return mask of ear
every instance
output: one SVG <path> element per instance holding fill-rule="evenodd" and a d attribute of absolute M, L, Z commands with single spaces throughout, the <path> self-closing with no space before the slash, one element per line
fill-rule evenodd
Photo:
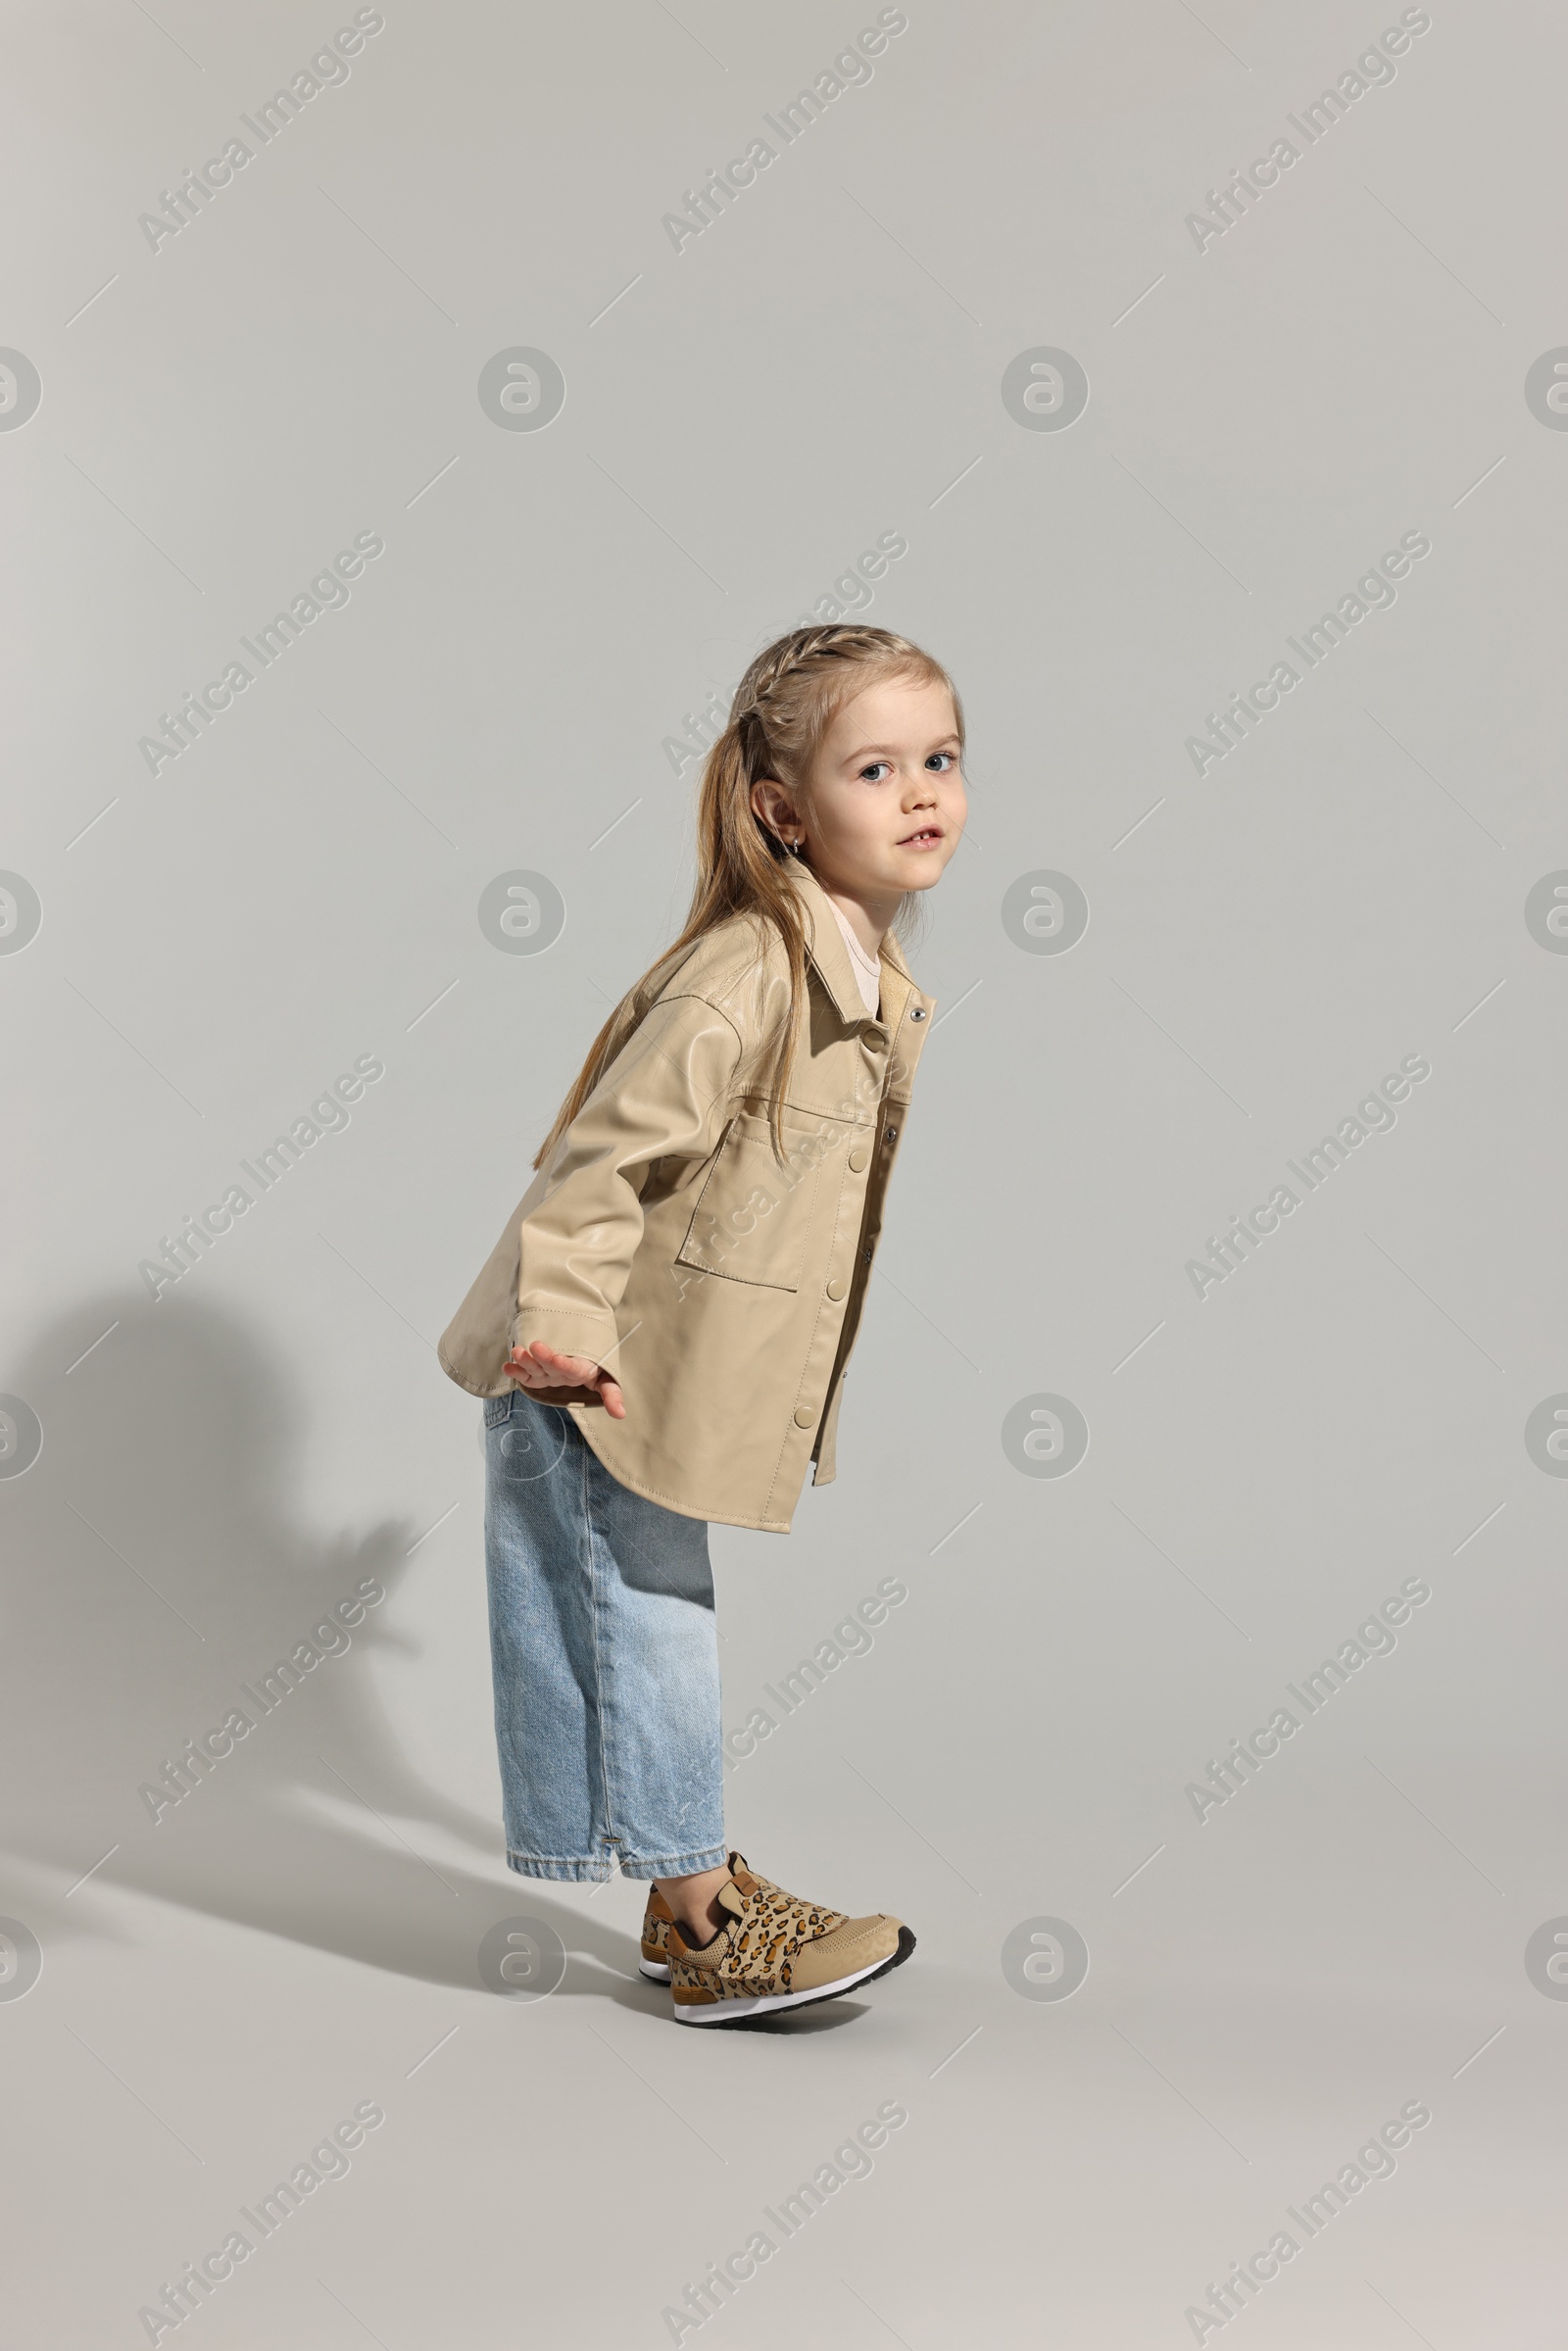
<path fill-rule="evenodd" d="M 755 781 L 751 789 L 751 805 L 753 811 L 769 830 L 777 833 L 781 827 L 794 821 L 794 811 L 788 791 L 774 778 L 760 778 Z"/>

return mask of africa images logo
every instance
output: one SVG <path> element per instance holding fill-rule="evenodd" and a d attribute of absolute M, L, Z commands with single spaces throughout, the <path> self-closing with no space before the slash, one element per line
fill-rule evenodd
<path fill-rule="evenodd" d="M 1228 180 L 1206 192 L 1207 213 L 1189 212 L 1185 223 L 1200 253 L 1239 223 L 1268 190 L 1336 125 L 1371 89 L 1393 83 L 1397 70 L 1394 61 L 1408 53 L 1413 39 L 1430 31 L 1433 20 L 1423 8 L 1405 8 L 1400 25 L 1387 28 L 1317 99 L 1302 106 L 1300 116 L 1288 112 L 1286 119 L 1304 144 L 1299 148 L 1285 134 L 1274 140 L 1267 154 L 1253 160 L 1246 170 L 1232 170 Z"/>
<path fill-rule="evenodd" d="M 340 550 L 332 562 L 264 626 L 257 629 L 255 641 L 241 634 L 239 642 L 256 665 L 254 670 L 238 659 L 230 661 L 220 678 L 210 681 L 198 697 L 187 692 L 174 712 L 165 710 L 159 714 L 160 733 L 144 733 L 137 746 L 150 772 L 157 777 L 162 765 L 178 759 L 234 701 L 264 669 L 270 668 L 313 623 L 327 611 L 343 609 L 351 600 L 350 581 L 358 580 L 369 563 L 385 553 L 385 542 L 377 532 L 367 530 L 357 533 L 352 548 Z"/>
<path fill-rule="evenodd" d="M 1223 712 L 1212 710 L 1204 717 L 1207 735 L 1190 734 L 1184 745 L 1199 776 L 1240 745 L 1301 680 L 1306 671 L 1316 668 L 1374 611 L 1390 608 L 1398 599 L 1395 582 L 1405 579 L 1413 562 L 1424 561 L 1433 549 L 1431 537 L 1414 528 L 1402 534 L 1398 548 L 1387 551 L 1315 623 L 1302 629 L 1301 639 L 1289 635 L 1285 642 L 1303 665 L 1299 670 L 1284 658 L 1274 663 L 1267 678 L 1254 683 L 1247 694 L 1232 690 Z"/>
<path fill-rule="evenodd" d="M 1207 1236 L 1208 1261 L 1190 1258 L 1184 1268 L 1200 1301 L 1210 1289 L 1243 1267 L 1263 1240 L 1280 1229 L 1282 1219 L 1292 1216 L 1309 1195 L 1317 1191 L 1373 1133 L 1392 1131 L 1398 1119 L 1394 1104 L 1404 1102 L 1414 1085 L 1426 1082 L 1433 1065 L 1423 1054 L 1404 1055 L 1396 1072 L 1391 1072 L 1315 1147 L 1301 1151 L 1300 1160 L 1287 1159 L 1286 1166 L 1302 1188 L 1299 1194 L 1287 1184 L 1276 1185 L 1268 1201 L 1254 1206 L 1247 1217 L 1231 1212 L 1229 1228 L 1222 1236 Z"/>
<path fill-rule="evenodd" d="M 661 222 L 676 253 L 716 223 L 723 214 L 790 145 L 795 144 L 848 89 L 869 83 L 875 70 L 871 61 L 886 51 L 889 41 L 908 29 L 909 19 L 898 8 L 880 10 L 876 27 L 866 27 L 790 102 L 762 118 L 779 145 L 760 133 L 753 137 L 744 152 L 720 169 L 710 169 L 700 186 L 683 192 L 684 212 L 666 212 Z"/>
<path fill-rule="evenodd" d="M 160 190 L 161 211 L 141 213 L 137 223 L 154 254 L 192 222 L 256 156 L 278 137 L 304 109 L 327 88 L 344 84 L 352 75 L 348 60 L 363 51 L 367 39 L 385 29 L 385 18 L 374 7 L 358 10 L 353 25 L 343 27 L 291 79 L 256 108 L 256 118 L 242 112 L 238 118 L 257 144 L 254 148 L 242 136 L 229 136 L 220 154 L 208 159 L 198 170 L 187 167 L 175 187 Z"/>

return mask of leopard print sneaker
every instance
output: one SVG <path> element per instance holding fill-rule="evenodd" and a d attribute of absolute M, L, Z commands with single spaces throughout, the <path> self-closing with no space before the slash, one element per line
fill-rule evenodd
<path fill-rule="evenodd" d="M 799 1899 L 750 1870 L 737 1851 L 729 1856 L 730 1882 L 718 1889 L 715 1901 L 729 1915 L 709 1945 L 693 1948 L 673 1920 L 664 1928 L 661 1949 L 668 1973 L 676 2020 L 685 2024 L 727 2026 L 810 2005 L 837 1996 L 901 1965 L 916 1947 L 913 1933 L 899 1920 L 883 1915 L 857 1918 Z"/>
<path fill-rule="evenodd" d="M 673 1913 L 658 1886 L 650 1887 L 641 1933 L 639 1971 L 645 1979 L 666 1984 L 670 1979 L 666 1936 L 674 1921 Z M 727 1866 L 732 1870 L 746 1868 L 744 1858 L 732 1850 L 727 1857 Z M 758 1877 L 756 1882 L 759 1888 L 771 1892 L 777 1891 L 768 1881 Z"/>
<path fill-rule="evenodd" d="M 651 1886 L 642 1926 L 639 1964 L 639 1971 L 644 1978 L 662 1984 L 669 1982 L 669 1966 L 666 1945 L 667 1935 L 673 1923 L 673 1914 L 658 1886 Z"/>

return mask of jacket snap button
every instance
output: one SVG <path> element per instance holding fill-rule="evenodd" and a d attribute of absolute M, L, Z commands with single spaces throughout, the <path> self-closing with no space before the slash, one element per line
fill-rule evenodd
<path fill-rule="evenodd" d="M 858 1147 L 849 1153 L 848 1166 L 852 1172 L 860 1173 L 867 1164 L 867 1153 L 863 1148 Z"/>
<path fill-rule="evenodd" d="M 795 1424 L 803 1429 L 810 1427 L 813 1423 L 816 1416 L 814 1410 L 808 1406 L 803 1405 L 796 1408 L 793 1416 Z"/>
<path fill-rule="evenodd" d="M 885 1142 L 892 1143 L 897 1140 L 899 1130 L 897 1126 L 890 1126 L 885 1132 Z"/>
<path fill-rule="evenodd" d="M 911 1009 L 910 1016 L 912 1021 L 922 1021 L 926 1016 L 925 1008 L 916 1006 Z"/>
<path fill-rule="evenodd" d="M 833 1279 L 826 1284 L 826 1294 L 829 1299 L 837 1301 L 845 1298 L 847 1287 L 846 1283 L 840 1279 Z"/>

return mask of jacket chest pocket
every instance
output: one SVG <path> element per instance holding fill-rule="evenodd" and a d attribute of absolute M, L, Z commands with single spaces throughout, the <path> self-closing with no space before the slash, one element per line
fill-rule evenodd
<path fill-rule="evenodd" d="M 811 1226 L 821 1166 L 833 1145 L 818 1134 L 782 1129 L 783 1162 L 775 1158 L 766 1119 L 744 1114 L 733 1119 L 697 1201 L 688 1232 L 675 1259 L 679 1264 L 734 1280 L 792 1292 L 798 1289 L 807 1241 Z"/>

